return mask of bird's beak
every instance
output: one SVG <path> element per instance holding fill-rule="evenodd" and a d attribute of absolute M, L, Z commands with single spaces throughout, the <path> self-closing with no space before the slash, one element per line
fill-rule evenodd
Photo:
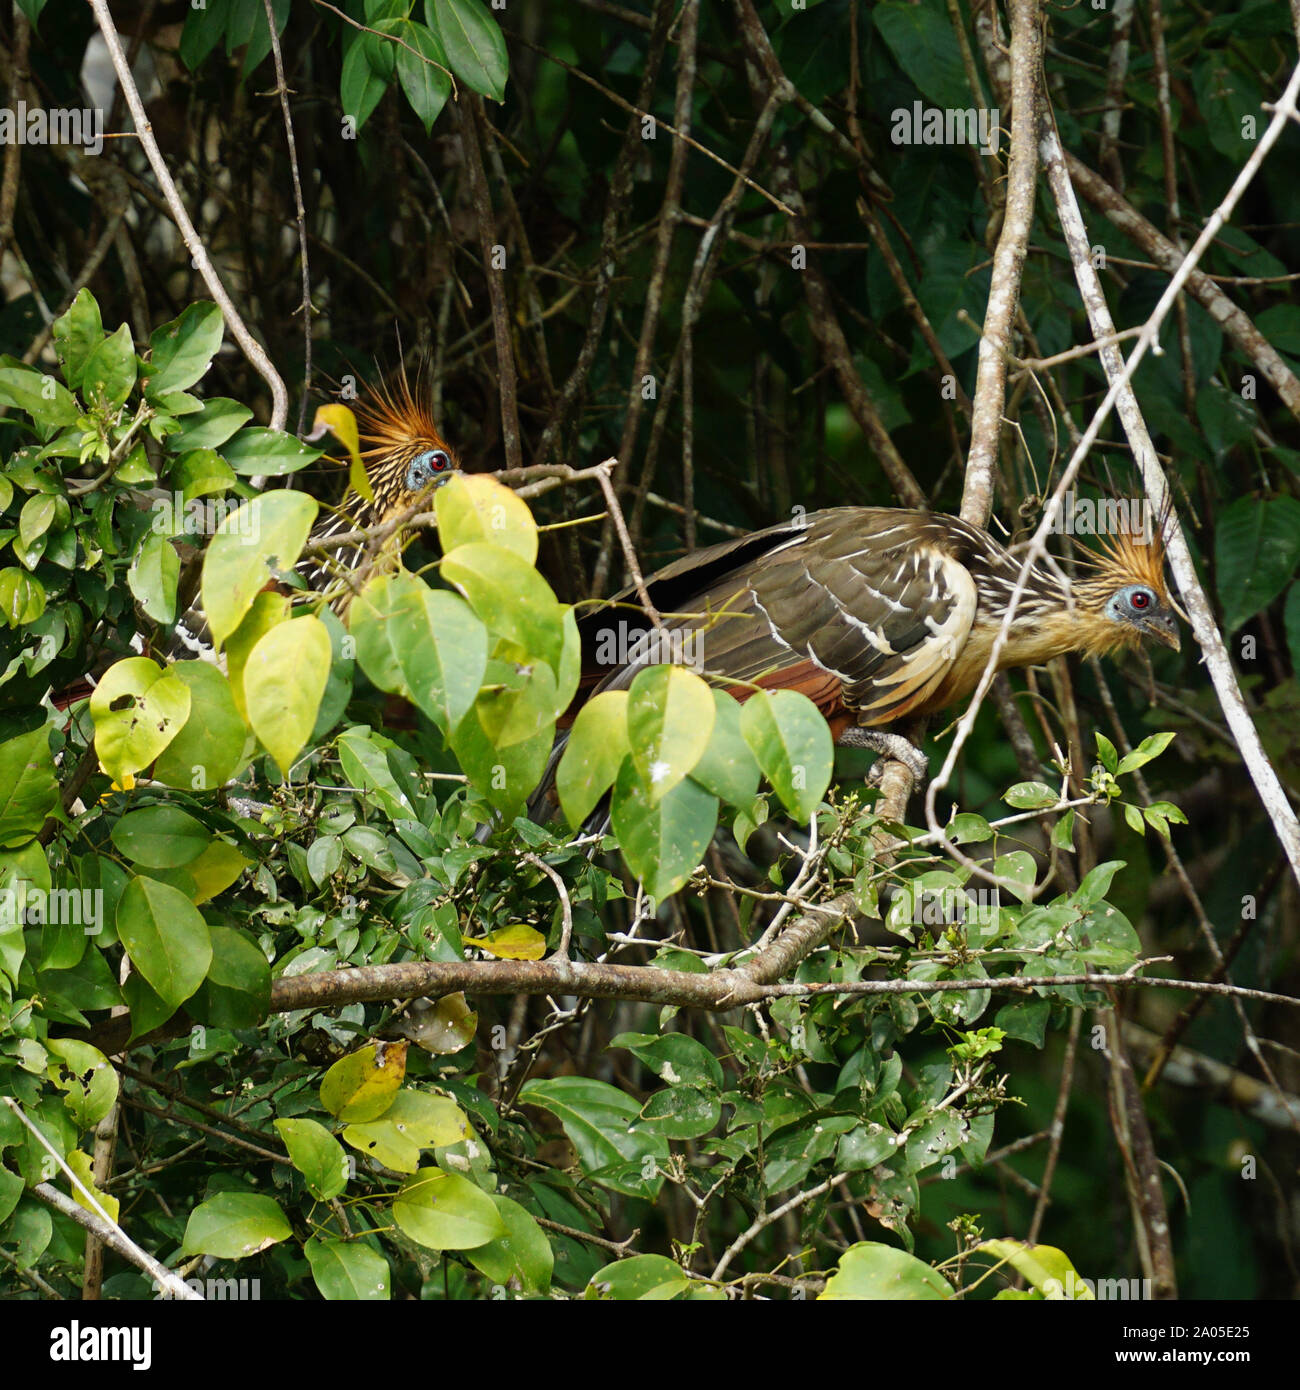
<path fill-rule="evenodd" d="M 1180 651 L 1180 640 L 1177 622 L 1171 613 L 1166 612 L 1153 615 L 1143 623 L 1144 631 L 1161 644 L 1170 648 L 1176 652 Z"/>

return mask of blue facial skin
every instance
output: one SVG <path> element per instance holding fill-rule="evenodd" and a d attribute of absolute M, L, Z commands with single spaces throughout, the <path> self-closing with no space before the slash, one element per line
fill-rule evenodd
<path fill-rule="evenodd" d="M 1132 585 L 1117 591 L 1109 600 L 1106 607 L 1107 616 L 1116 621 L 1138 622 L 1155 615 L 1159 607 L 1156 595 L 1147 587 L 1140 585 Z"/>
<path fill-rule="evenodd" d="M 450 458 L 444 450 L 427 450 L 413 459 L 409 465 L 406 476 L 406 487 L 409 492 L 418 493 L 436 480 L 437 485 L 441 485 L 454 471 Z"/>
<path fill-rule="evenodd" d="M 1105 612 L 1111 620 L 1128 624 L 1147 636 L 1176 651 L 1180 649 L 1177 625 L 1172 614 L 1162 604 L 1156 593 L 1146 585 L 1137 584 L 1124 587 L 1112 595 L 1107 602 Z"/>

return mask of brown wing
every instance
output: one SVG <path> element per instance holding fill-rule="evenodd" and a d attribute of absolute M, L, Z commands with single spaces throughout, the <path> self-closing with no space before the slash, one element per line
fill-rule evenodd
<path fill-rule="evenodd" d="M 650 581 L 678 587 L 697 558 L 707 583 L 688 597 L 677 598 L 670 632 L 684 652 L 699 659 L 705 673 L 719 680 L 801 690 L 837 723 L 884 724 L 920 707 L 934 693 L 970 630 L 976 606 L 975 582 L 956 554 L 947 519 L 885 509 L 839 508 L 810 515 L 804 527 L 781 527 L 679 562 Z M 629 685 L 637 666 L 604 672 L 601 689 Z M 749 687 L 738 684 L 732 692 L 743 698 Z"/>

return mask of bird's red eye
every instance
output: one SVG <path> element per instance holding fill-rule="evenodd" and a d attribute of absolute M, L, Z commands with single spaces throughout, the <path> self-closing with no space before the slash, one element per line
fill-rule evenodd
<path fill-rule="evenodd" d="M 1149 605 L 1151 601 L 1151 597 L 1147 592 L 1139 590 L 1132 594 L 1130 601 L 1132 608 L 1139 610 L 1145 610 Z"/>

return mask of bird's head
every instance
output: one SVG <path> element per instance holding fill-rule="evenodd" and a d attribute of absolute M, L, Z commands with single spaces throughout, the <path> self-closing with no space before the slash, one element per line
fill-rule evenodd
<path fill-rule="evenodd" d="M 458 459 L 441 435 L 423 398 L 425 392 L 414 393 L 406 373 L 402 371 L 359 399 L 354 406 L 362 446 L 361 454 L 380 516 L 414 502 L 423 493 L 437 488 L 459 469 Z"/>
<path fill-rule="evenodd" d="M 1108 538 L 1099 550 L 1087 552 L 1082 562 L 1091 572 L 1073 586 L 1074 597 L 1089 628 L 1089 649 L 1100 651 L 1136 646 L 1147 637 L 1178 652 L 1180 645 L 1176 607 L 1165 584 L 1163 530 L 1161 523 L 1149 534 L 1121 530 Z"/>

